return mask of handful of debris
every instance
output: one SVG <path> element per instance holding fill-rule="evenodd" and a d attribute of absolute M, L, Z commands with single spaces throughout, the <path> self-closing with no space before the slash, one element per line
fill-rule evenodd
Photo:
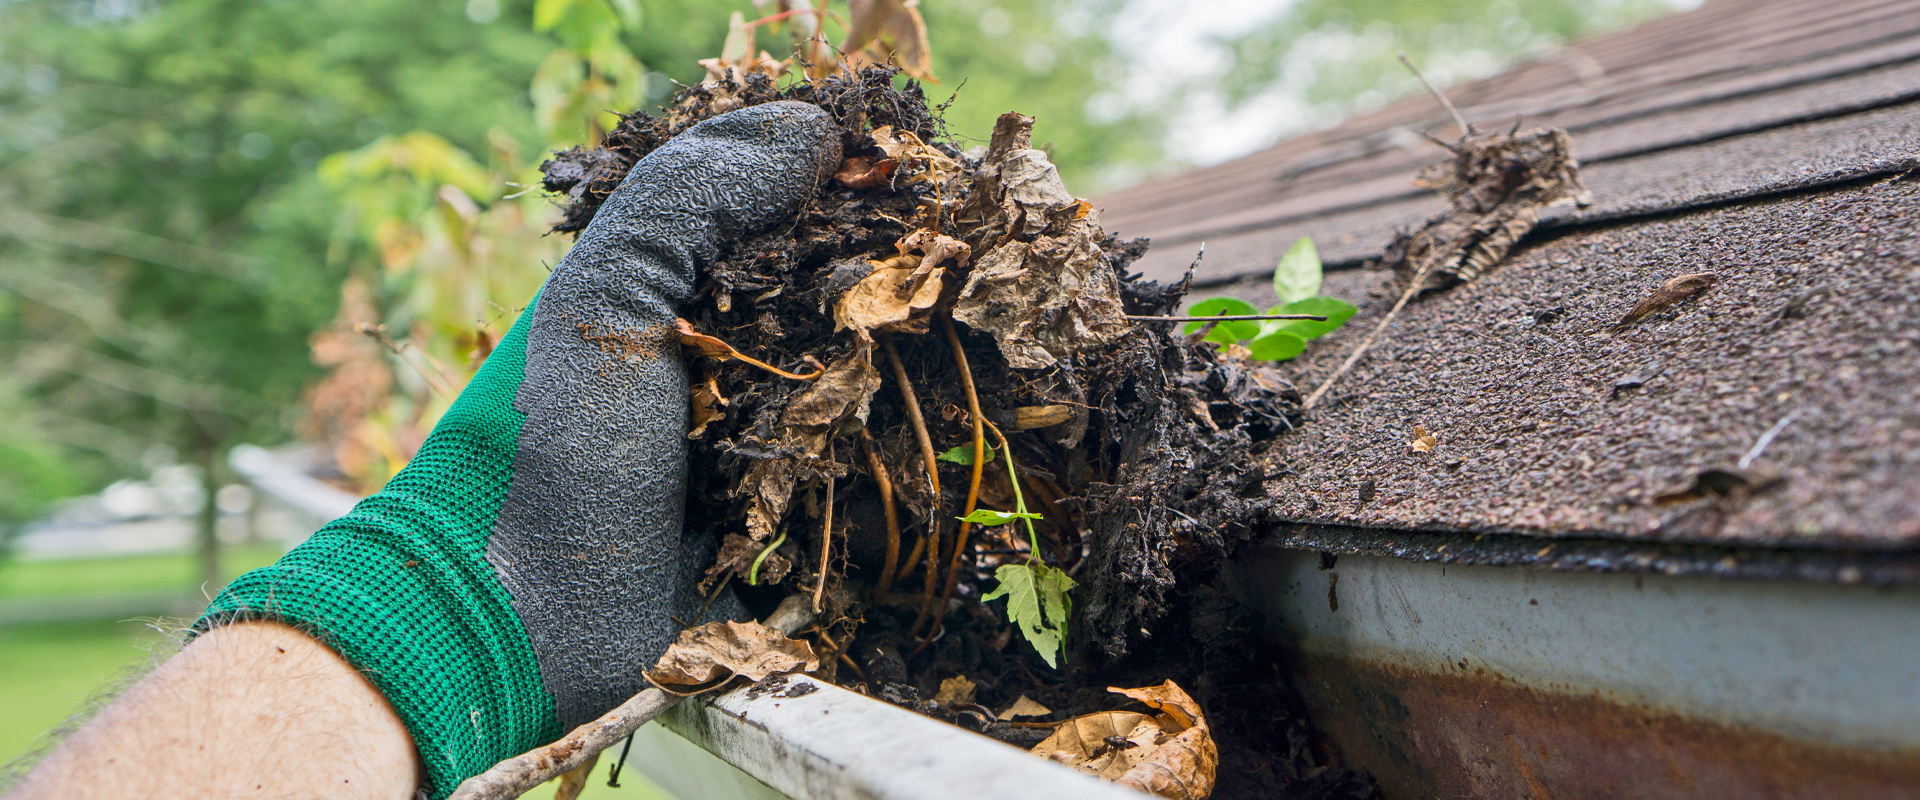
<path fill-rule="evenodd" d="M 1092 205 L 1068 193 L 1045 152 L 1031 147 L 1031 117 L 1001 116 L 989 145 L 964 154 L 950 143 L 916 83 L 896 89 L 894 69 L 872 68 L 779 89 L 764 73 L 727 77 L 683 90 L 664 117 L 629 114 L 600 147 L 563 152 L 543 165 L 546 189 L 565 197 L 561 231 L 580 231 L 635 161 L 697 121 L 734 108 L 782 99 L 814 103 L 841 125 L 846 163 L 791 226 L 743 242 L 704 273 L 682 328 L 695 378 L 691 518 L 708 520 L 724 538 L 707 586 L 735 578 L 751 586 L 798 581 L 833 613 L 841 637 L 858 636 L 855 620 L 877 609 L 908 609 L 910 619 L 893 643 L 916 652 L 942 628 L 956 596 L 969 603 L 984 594 L 998 566 L 1024 563 L 1058 570 L 1079 586 L 1068 650 L 1120 656 L 1132 634 L 1153 623 L 1177 566 L 1218 559 L 1257 515 L 1248 452 L 1298 419 L 1298 396 L 1278 377 L 1173 333 L 1171 323 L 1134 323 L 1128 315 L 1169 315 L 1187 290 L 1140 280 L 1125 269 L 1147 246 L 1106 234 Z M 838 637 L 823 649 L 832 663 L 849 643 Z M 1044 615 L 1040 626 L 1068 630 L 1067 620 Z"/>

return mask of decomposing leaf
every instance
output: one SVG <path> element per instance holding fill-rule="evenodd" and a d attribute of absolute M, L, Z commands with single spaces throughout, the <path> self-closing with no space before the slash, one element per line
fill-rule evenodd
<path fill-rule="evenodd" d="M 1088 347 L 1111 342 L 1129 330 L 1120 301 L 1118 281 L 1099 244 L 1107 237 L 1090 205 L 1068 193 L 1044 151 L 1030 149 L 1032 118 L 1011 112 L 1000 117 L 980 169 L 974 173 L 973 192 L 958 214 L 962 225 L 981 232 L 975 263 L 953 309 L 954 318 L 972 328 L 992 335 L 1009 366 L 1020 369 L 1046 369 Z"/>
<path fill-rule="evenodd" d="M 840 425 L 850 421 L 865 422 L 872 396 L 880 386 L 880 375 L 871 363 L 872 344 L 861 338 L 853 351 L 826 366 L 819 378 L 788 402 L 776 430 L 776 443 L 792 455 L 755 461 L 743 478 L 739 491 L 748 496 L 746 519 L 749 534 L 755 541 L 764 541 L 774 534 L 789 505 L 792 493 L 802 477 L 839 472 L 841 468 L 820 459 L 831 436 Z"/>
<path fill-rule="evenodd" d="M 665 691 L 685 696 L 717 689 L 737 676 L 757 681 L 771 675 L 794 671 L 811 671 L 819 668 L 818 658 L 806 642 L 789 638 L 777 630 L 756 622 L 723 621 L 709 623 L 683 631 L 651 670 L 644 673 L 646 680 Z"/>
<path fill-rule="evenodd" d="M 701 381 L 695 382 L 691 388 L 691 429 L 687 435 L 688 439 L 698 439 L 703 435 L 707 426 L 713 421 L 724 418 L 729 399 L 722 394 L 715 375 L 709 374 Z"/>
<path fill-rule="evenodd" d="M 1057 667 L 1056 659 L 1061 647 L 1071 611 L 1071 601 L 1067 594 L 1076 584 L 1064 571 L 1038 563 L 1003 564 L 994 572 L 998 586 L 980 599 L 984 602 L 1004 597 L 1008 600 L 1009 620 L 1022 629 L 1023 635 L 1050 667 Z M 1021 517 L 1009 514 L 1008 522 Z"/>
<path fill-rule="evenodd" d="M 943 264 L 964 267 L 970 257 L 971 249 L 959 240 L 922 228 L 903 238 L 896 245 L 899 255 L 884 261 L 870 261 L 871 271 L 840 296 L 834 308 L 836 331 L 848 328 L 922 334 L 927 333 L 929 312 L 944 290 L 946 269 Z"/>
<path fill-rule="evenodd" d="M 1510 135 L 1472 133 L 1447 146 L 1453 158 L 1422 170 L 1414 185 L 1437 191 L 1447 199 L 1450 207 L 1418 230 L 1400 237 L 1388 247 L 1386 260 L 1405 281 L 1422 293 L 1473 280 L 1499 263 L 1511 248 L 1537 224 L 1541 211 L 1553 205 L 1591 203 L 1590 195 L 1582 184 L 1569 135 L 1563 130 L 1538 128 Z"/>
<path fill-rule="evenodd" d="M 1651 295 L 1640 302 L 1615 325 L 1616 332 L 1652 314 L 1688 300 L 1714 286 L 1718 280 L 1717 273 L 1694 273 L 1678 276 L 1667 281 Z"/>
<path fill-rule="evenodd" d="M 940 184 L 961 174 L 961 163 L 927 144 L 912 132 L 884 125 L 874 129 L 870 134 L 875 144 L 890 160 L 895 161 L 907 182 L 928 182 Z"/>
<path fill-rule="evenodd" d="M 1696 474 L 1685 488 L 1657 495 L 1654 499 L 1655 504 L 1664 505 L 1706 498 L 1738 500 L 1775 488 L 1785 483 L 1785 476 L 1771 468 L 1760 465 L 1743 468 L 1734 467 L 1706 469 Z"/>
<path fill-rule="evenodd" d="M 1422 426 L 1415 424 L 1414 429 L 1414 437 L 1410 444 L 1412 451 L 1416 453 L 1431 453 L 1437 445 L 1437 438 Z"/>
<path fill-rule="evenodd" d="M 856 156 L 845 161 L 840 169 L 833 175 L 836 181 L 852 189 L 869 189 L 888 183 L 899 167 L 899 161 L 892 158 L 875 159 L 864 156 Z"/>
<path fill-rule="evenodd" d="M 1012 705 L 998 714 L 997 719 L 1004 721 L 1025 717 L 1038 717 L 1053 714 L 1052 710 L 1022 694 Z"/>
<path fill-rule="evenodd" d="M 972 703 L 976 692 L 976 685 L 963 675 L 958 675 L 943 680 L 933 699 L 934 704 L 944 707 L 949 707 L 957 703 Z"/>
<path fill-rule="evenodd" d="M 1031 752 L 1128 787 L 1174 800 L 1205 800 L 1214 788 L 1218 759 L 1217 749 L 1200 706 L 1171 680 L 1159 686 L 1134 689 L 1108 689 L 1143 702 L 1161 712 L 1155 716 L 1125 711 L 1098 712 L 1069 720 Z"/>

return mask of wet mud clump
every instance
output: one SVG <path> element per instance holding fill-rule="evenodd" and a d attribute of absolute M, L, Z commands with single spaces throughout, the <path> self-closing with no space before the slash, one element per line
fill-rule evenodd
<path fill-rule="evenodd" d="M 628 114 L 600 147 L 559 152 L 541 168 L 565 215 L 556 231 L 579 232 L 636 161 L 692 124 L 728 110 L 776 100 L 806 101 L 827 110 L 840 127 L 845 163 L 790 224 L 738 243 L 702 275 L 680 327 L 694 394 L 688 518 L 713 527 L 720 546 L 704 588 L 730 586 L 752 606 L 803 592 L 824 612 L 810 634 L 828 680 L 1029 747 L 1047 734 L 1046 721 L 1112 706 L 1106 686 L 1143 686 L 1173 677 L 1215 712 L 1221 754 L 1219 796 L 1366 797 L 1349 772 L 1326 769 L 1280 676 L 1277 655 L 1260 650 L 1250 616 L 1213 587 L 1222 561 L 1263 522 L 1267 511 L 1257 453 L 1300 421 L 1300 395 L 1277 374 L 1138 316 L 1175 314 L 1188 286 L 1147 282 L 1127 270 L 1147 245 L 1106 234 L 1092 205 L 1068 192 L 1045 153 L 1031 145 L 1031 117 L 1002 115 L 986 145 L 964 150 L 952 142 L 916 84 L 879 67 L 779 88 L 763 74 L 686 87 L 661 114 Z M 1011 623 L 1003 601 L 984 602 L 1010 566 L 1070 577 L 1064 604 L 1033 624 Z M 1023 696 L 1050 714 L 1000 719 Z M 1066 615 L 1057 659 L 1028 641 L 1057 634 Z M 957 676 L 970 682 L 965 701 L 940 687 Z"/>

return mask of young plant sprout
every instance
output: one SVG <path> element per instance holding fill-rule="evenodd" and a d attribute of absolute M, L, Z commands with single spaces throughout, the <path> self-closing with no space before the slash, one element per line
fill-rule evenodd
<path fill-rule="evenodd" d="M 1190 334 L 1207 330 L 1203 339 L 1225 345 L 1240 344 L 1247 349 L 1249 357 L 1263 361 L 1287 361 L 1301 354 L 1309 341 L 1337 329 L 1357 312 L 1354 306 L 1339 299 L 1318 295 L 1324 269 L 1312 240 L 1304 237 L 1297 241 L 1279 261 L 1273 274 L 1273 285 L 1278 304 L 1267 310 L 1266 314 L 1308 314 L 1326 316 L 1326 321 L 1294 320 L 1192 322 L 1184 330 Z M 1250 303 L 1234 298 L 1214 298 L 1196 303 L 1187 311 L 1190 316 L 1251 316 L 1263 313 Z"/>

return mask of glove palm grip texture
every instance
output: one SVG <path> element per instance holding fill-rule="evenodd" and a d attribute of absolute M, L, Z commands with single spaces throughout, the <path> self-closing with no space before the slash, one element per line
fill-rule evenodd
<path fill-rule="evenodd" d="M 242 575 L 213 601 L 195 630 L 239 619 L 273 619 L 299 626 L 341 652 L 379 687 L 411 732 L 426 770 L 428 796 L 443 798 L 463 779 L 605 713 L 645 686 L 640 675 L 678 634 L 672 615 L 691 622 L 703 604 L 693 580 L 711 553 L 711 536 L 684 530 L 688 388 L 673 324 L 676 307 L 691 296 L 696 276 L 729 242 L 786 220 L 838 162 L 838 139 L 819 108 L 784 102 L 749 107 L 696 125 L 638 162 L 407 466 L 383 488 L 271 566 Z M 707 616 L 737 617 L 744 613 L 728 595 Z"/>

